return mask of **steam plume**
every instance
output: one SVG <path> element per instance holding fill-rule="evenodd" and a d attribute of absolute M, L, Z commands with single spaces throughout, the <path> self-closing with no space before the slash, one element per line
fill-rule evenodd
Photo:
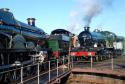
<path fill-rule="evenodd" d="M 89 24 L 90 24 L 93 17 L 100 13 L 103 9 L 101 2 L 98 0 L 82 0 L 82 4 L 84 16 L 83 18 L 85 26 L 89 26 Z"/>
<path fill-rule="evenodd" d="M 81 2 L 81 6 L 83 9 L 84 17 L 83 18 L 85 26 L 89 26 L 89 25 L 91 22 L 93 17 L 97 15 L 101 12 L 102 12 L 105 7 L 107 7 L 111 6 L 113 0 L 79 0 L 80 4 Z"/>
<path fill-rule="evenodd" d="M 78 1 L 78 6 L 77 11 L 73 12 L 70 12 L 73 14 L 69 17 L 72 18 L 74 18 L 72 19 L 74 20 L 70 19 L 73 24 L 74 25 L 78 25 L 78 24 L 79 21 L 77 21 L 81 19 L 75 19 L 80 17 L 81 18 L 82 18 L 83 23 L 84 21 L 84 26 L 89 26 L 93 18 L 94 17 L 103 11 L 104 8 L 107 7 L 111 6 L 113 0 L 75 0 Z M 74 26 L 73 26 L 74 28 L 73 29 L 77 28 Z"/>

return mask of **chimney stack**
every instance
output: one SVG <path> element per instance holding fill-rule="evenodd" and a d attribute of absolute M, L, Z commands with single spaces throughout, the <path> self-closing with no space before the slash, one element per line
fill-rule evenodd
<path fill-rule="evenodd" d="M 84 27 L 84 31 L 88 31 L 89 33 L 89 28 L 91 27 Z"/>
<path fill-rule="evenodd" d="M 36 27 L 35 26 L 35 20 L 37 19 L 33 18 L 28 18 L 27 21 L 28 21 L 28 25 Z"/>

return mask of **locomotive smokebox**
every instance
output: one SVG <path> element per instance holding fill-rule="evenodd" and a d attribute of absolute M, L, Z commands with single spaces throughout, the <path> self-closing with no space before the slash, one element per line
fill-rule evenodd
<path fill-rule="evenodd" d="M 37 19 L 33 18 L 28 18 L 27 20 L 29 25 L 32 26 L 36 27 L 35 26 L 35 20 Z"/>
<path fill-rule="evenodd" d="M 84 30 L 84 31 L 88 31 L 89 33 L 89 28 L 91 27 L 86 27 L 85 25 Z"/>

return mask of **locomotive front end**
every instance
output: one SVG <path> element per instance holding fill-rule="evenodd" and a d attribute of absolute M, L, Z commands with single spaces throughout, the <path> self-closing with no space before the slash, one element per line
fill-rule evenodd
<path fill-rule="evenodd" d="M 84 27 L 84 31 L 83 31 L 78 35 L 78 39 L 80 43 L 80 46 L 84 47 L 87 46 L 91 46 L 92 44 L 92 36 L 90 32 L 89 33 L 89 28 L 91 27 Z"/>

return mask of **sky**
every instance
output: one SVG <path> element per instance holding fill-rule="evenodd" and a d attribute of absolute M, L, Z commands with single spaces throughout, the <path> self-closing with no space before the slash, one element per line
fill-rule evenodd
<path fill-rule="evenodd" d="M 27 21 L 26 19 L 31 17 L 36 18 L 36 26 L 42 29 L 46 32 L 46 33 L 51 34 L 49 33 L 55 29 L 66 29 L 73 33 L 78 34 L 84 30 L 83 28 L 85 24 L 85 23 L 83 20 L 85 13 L 86 15 L 85 11 L 83 11 L 85 7 L 84 6 L 80 1 L 84 2 L 83 1 L 85 0 L 0 0 L 0 8 L 9 8 L 12 13 L 13 13 L 15 18 L 20 21 L 26 23 L 27 23 Z M 125 36 L 125 0 L 110 0 L 111 1 L 111 3 L 107 5 L 106 3 L 105 6 L 100 6 L 104 8 L 103 9 L 93 16 L 89 25 L 90 27 L 90 31 L 92 31 L 97 28 L 102 30 L 114 32 L 116 34 L 120 36 Z M 109 0 L 105 0 L 105 1 L 109 1 Z M 93 0 L 88 0 L 91 1 Z M 102 3 L 101 5 L 103 5 Z"/>

